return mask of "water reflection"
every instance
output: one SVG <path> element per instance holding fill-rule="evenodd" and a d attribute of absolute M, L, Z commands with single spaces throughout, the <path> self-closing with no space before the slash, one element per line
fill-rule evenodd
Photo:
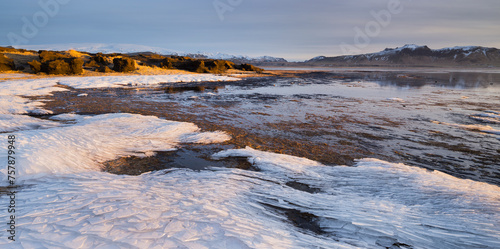
<path fill-rule="evenodd" d="M 348 73 L 331 73 L 332 77 L 346 81 L 365 81 L 374 82 L 382 86 L 387 86 L 401 88 L 421 88 L 425 86 L 430 86 L 446 88 L 464 89 L 479 88 L 500 88 L 500 73 L 484 73 L 462 72 L 430 73 L 413 73 L 390 72 L 350 72 Z"/>

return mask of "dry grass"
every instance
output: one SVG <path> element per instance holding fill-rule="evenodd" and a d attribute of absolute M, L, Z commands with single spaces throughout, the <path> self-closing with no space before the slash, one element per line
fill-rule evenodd
<path fill-rule="evenodd" d="M 137 70 L 131 71 L 133 72 L 123 73 L 117 72 L 103 73 L 84 69 L 82 74 L 78 75 L 69 75 L 72 76 L 80 76 L 84 77 L 89 76 L 109 76 L 132 75 L 161 75 L 184 74 L 192 74 L 192 72 L 176 69 L 170 69 L 162 68 L 152 65 L 145 66 L 136 64 Z M 9 58 L 14 60 L 16 67 L 24 67 L 23 71 L 18 71 L 6 72 L 9 73 L 21 73 L 32 74 L 34 73 L 28 63 L 35 60 L 40 60 L 39 55 L 37 51 L 26 51 L 11 49 L 7 49 L 1 52 L 3 54 Z M 268 74 L 261 74 L 254 72 L 244 71 L 242 70 L 232 69 L 220 75 L 223 75 L 241 78 L 262 76 Z M 73 50 L 69 50 L 67 51 L 61 51 L 55 52 L 65 56 L 82 59 L 86 63 L 91 60 L 91 54 Z M 110 54 L 105 57 L 111 64 L 114 58 L 119 58 L 130 57 L 122 54 Z M 18 79 L 41 78 L 54 77 L 54 75 L 49 75 L 42 73 L 40 73 L 35 76 L 26 76 Z M 7 80 L 11 78 L 7 77 L 0 77 L 0 80 Z M 57 77 L 64 77 L 64 75 L 57 75 Z"/>
<path fill-rule="evenodd" d="M 86 61 L 90 59 L 90 55 L 86 53 L 79 52 L 74 50 L 69 50 L 62 53 L 72 57 L 84 59 L 82 60 Z"/>
<path fill-rule="evenodd" d="M 38 53 L 26 51 L 27 52 L 23 52 L 17 51 L 19 52 L 2 52 L 3 54 L 9 58 L 14 60 L 16 67 L 21 66 L 25 68 L 22 72 L 27 73 L 33 73 L 28 64 L 28 62 L 39 59 Z M 19 71 L 16 72 L 19 73 Z"/>

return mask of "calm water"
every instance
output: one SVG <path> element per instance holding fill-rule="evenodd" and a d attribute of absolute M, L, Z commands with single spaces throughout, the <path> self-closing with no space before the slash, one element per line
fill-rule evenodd
<path fill-rule="evenodd" d="M 188 111 L 194 106 L 201 110 L 197 114 L 230 125 L 250 130 L 254 133 L 298 140 L 338 147 L 340 143 L 349 142 L 343 149 L 352 154 L 354 158 L 375 157 L 441 171 L 459 177 L 500 185 L 500 117 L 500 74 L 484 73 L 432 73 L 358 72 L 346 73 L 314 72 L 302 74 L 294 78 L 276 78 L 250 79 L 234 84 L 197 89 L 181 86 L 176 93 L 150 92 L 138 94 L 138 98 L 149 101 L 181 103 L 180 107 Z M 360 150 L 359 154 L 354 153 L 350 148 Z"/>

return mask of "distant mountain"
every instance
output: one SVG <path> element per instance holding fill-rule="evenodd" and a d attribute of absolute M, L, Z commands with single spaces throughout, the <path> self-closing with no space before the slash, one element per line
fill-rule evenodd
<path fill-rule="evenodd" d="M 485 67 L 500 67 L 500 50 L 495 48 L 490 48 L 478 46 L 467 46 L 438 49 L 431 49 L 426 46 L 419 46 L 411 44 L 402 47 L 394 48 L 387 48 L 383 51 L 374 53 L 355 55 L 331 57 L 319 56 L 304 62 L 304 64 L 315 66 L 462 66 Z"/>
<path fill-rule="evenodd" d="M 89 43 L 75 43 L 71 44 L 62 44 L 40 45 L 26 45 L 16 47 L 33 50 L 49 50 L 64 51 L 71 50 L 84 51 L 92 53 L 96 53 L 100 52 L 105 53 L 126 53 L 130 54 L 150 52 L 163 55 L 169 55 L 188 56 L 194 58 L 221 59 L 232 61 L 238 63 L 255 63 L 278 62 L 287 62 L 285 59 L 268 56 L 254 57 L 239 55 L 232 55 L 221 53 L 206 53 L 202 52 L 194 53 L 188 53 L 166 49 L 162 48 L 131 44 L 111 44 Z"/>
<path fill-rule="evenodd" d="M 268 63 L 287 62 L 284 58 L 280 58 L 268 56 L 252 57 L 240 55 L 232 55 L 220 53 L 210 54 L 212 53 L 201 53 L 193 54 L 187 53 L 189 54 L 183 54 L 183 55 L 194 58 L 200 58 L 217 59 L 228 60 L 237 63 L 246 63 L 255 64 L 264 63 Z"/>
<path fill-rule="evenodd" d="M 132 44 L 112 44 L 90 43 L 71 43 L 67 44 L 60 44 L 38 45 L 28 45 L 16 46 L 16 48 L 21 48 L 33 50 L 46 50 L 63 51 L 72 50 L 83 51 L 91 53 L 129 53 L 148 52 L 152 52 L 160 54 L 176 55 L 180 53 L 180 52 L 172 50 L 156 47 L 145 46 Z"/>

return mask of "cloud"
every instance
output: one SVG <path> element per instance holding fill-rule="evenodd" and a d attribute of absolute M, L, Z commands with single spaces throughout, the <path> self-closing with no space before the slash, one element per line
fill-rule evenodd
<path fill-rule="evenodd" d="M 29 40 L 29 44 L 39 44 L 80 42 L 128 43 L 164 47 L 174 50 L 192 52 L 202 51 L 255 55 L 271 55 L 297 59 L 306 59 L 319 55 L 341 55 L 340 43 L 354 44 L 355 28 L 363 29 L 367 23 L 374 20 L 371 12 L 387 9 L 387 3 L 394 0 L 379 1 L 361 0 L 354 1 L 328 0 L 305 1 L 301 0 L 244 0 L 224 13 L 224 21 L 220 20 L 211 0 L 171 1 L 160 0 L 140 1 L 133 0 L 111 1 L 98 1 L 94 0 L 78 1 L 73 0 L 61 8 L 58 14 L 52 18 L 46 26 L 40 29 L 37 35 Z M 404 7 L 403 13 L 392 16 L 391 24 L 382 29 L 376 37 L 372 37 L 369 45 L 363 48 L 363 52 L 370 52 L 376 49 L 413 43 L 426 44 L 432 46 L 451 46 L 467 44 L 476 45 L 500 46 L 500 34 L 494 31 L 500 29 L 500 15 L 496 12 L 500 7 L 500 0 L 446 0 L 438 1 L 424 0 L 418 1 L 400 0 Z M 0 44 L 10 45 L 6 36 L 9 32 L 20 33 L 23 25 L 22 17 L 30 18 L 41 9 L 37 1 L 23 0 L 3 1 L 0 5 Z M 227 3 L 227 0 L 214 0 Z"/>

